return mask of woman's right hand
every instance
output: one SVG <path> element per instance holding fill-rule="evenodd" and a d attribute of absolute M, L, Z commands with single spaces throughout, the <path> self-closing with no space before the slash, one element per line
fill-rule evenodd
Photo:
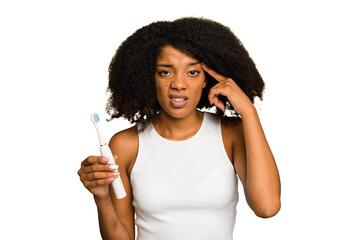
<path fill-rule="evenodd" d="M 106 197 L 109 193 L 109 184 L 113 182 L 115 178 L 119 176 L 119 173 L 115 170 L 119 167 L 114 164 L 108 164 L 109 160 L 105 157 L 99 156 L 89 156 L 81 163 L 81 167 L 78 172 L 81 181 L 88 190 L 96 197 Z M 114 160 L 118 157 L 114 156 Z"/>

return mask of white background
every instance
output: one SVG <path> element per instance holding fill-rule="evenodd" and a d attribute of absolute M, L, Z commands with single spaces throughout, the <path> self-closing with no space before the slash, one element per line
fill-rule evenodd
<path fill-rule="evenodd" d="M 210 18 L 230 27 L 241 40 L 254 60 L 266 84 L 264 101 L 257 106 L 262 123 L 279 168 L 282 182 L 282 209 L 275 218 L 261 219 L 255 216 L 246 204 L 241 190 L 234 239 L 360 239 L 358 217 L 360 213 L 359 182 L 359 102 L 358 95 L 360 43 L 359 30 L 359 8 L 354 1 L 213 1 L 132 1 L 17 1 L 0 2 L 0 40 L 1 156 L 0 239 L 100 239 L 95 205 L 90 194 L 82 185 L 77 174 L 80 163 L 87 155 L 99 155 L 97 136 L 88 114 L 97 111 L 102 119 L 100 126 L 107 140 L 116 132 L 129 126 L 124 120 L 117 120 L 107 123 L 105 109 L 108 64 L 120 43 L 137 29 L 156 20 L 172 20 L 185 16 L 193 16 Z"/>

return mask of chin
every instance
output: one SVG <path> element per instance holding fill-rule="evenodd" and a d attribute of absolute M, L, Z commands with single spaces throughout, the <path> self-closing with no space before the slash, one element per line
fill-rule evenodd
<path fill-rule="evenodd" d="M 184 108 L 177 108 L 171 107 L 170 109 L 168 108 L 162 108 L 162 112 L 167 115 L 173 118 L 179 119 L 184 118 L 194 113 L 198 109 L 194 108 L 190 109 Z"/>

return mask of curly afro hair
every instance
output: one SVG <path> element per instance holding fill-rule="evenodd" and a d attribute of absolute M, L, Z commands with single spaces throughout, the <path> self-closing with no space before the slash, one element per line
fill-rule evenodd
<path fill-rule="evenodd" d="M 209 19 L 188 17 L 178 19 L 174 21 L 161 21 L 152 23 L 139 29 L 119 46 L 109 66 L 109 82 L 108 91 L 110 95 L 105 109 L 112 119 L 120 117 L 127 119 L 132 123 L 146 123 L 156 118 L 161 109 L 156 97 L 155 82 L 156 60 L 164 46 L 170 45 L 189 56 L 198 60 L 223 75 L 233 79 L 253 103 L 256 96 L 262 100 L 262 95 L 265 85 L 253 61 L 240 41 L 228 27 Z M 197 106 L 200 109 L 212 109 L 208 99 L 209 90 L 218 82 L 206 73 L 207 84 L 203 91 L 202 96 Z M 231 116 L 239 116 L 234 110 L 227 98 L 223 96 L 219 96 Z M 214 111 L 220 116 L 225 116 L 225 112 L 215 107 Z"/>

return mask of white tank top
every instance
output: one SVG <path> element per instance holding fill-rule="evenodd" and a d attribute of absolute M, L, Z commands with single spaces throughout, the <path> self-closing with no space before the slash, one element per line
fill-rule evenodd
<path fill-rule="evenodd" d="M 136 215 L 135 223 L 137 227 L 137 240 L 231 240 L 234 228 L 236 215 L 236 207 L 238 200 L 238 180 L 233 166 L 226 153 L 222 139 L 220 120 L 209 113 L 205 113 L 200 130 L 192 137 L 183 141 L 176 141 L 168 140 L 160 136 L 150 123 L 144 132 L 139 133 L 139 146 L 138 155 L 130 177 L 133 193 L 133 204 Z"/>

